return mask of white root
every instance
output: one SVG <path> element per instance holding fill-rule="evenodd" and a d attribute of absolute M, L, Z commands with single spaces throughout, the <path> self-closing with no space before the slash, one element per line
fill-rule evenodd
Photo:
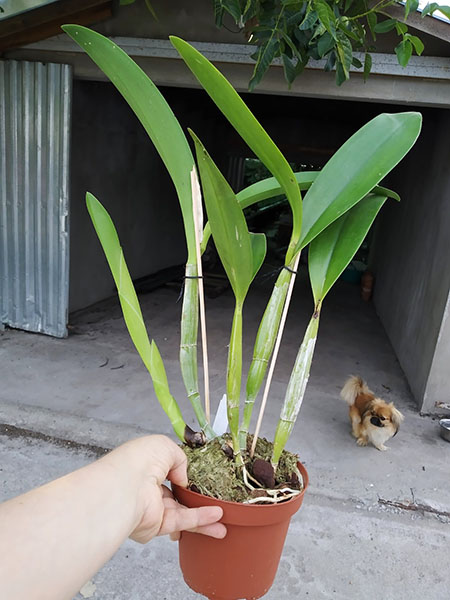
<path fill-rule="evenodd" d="M 247 470 L 244 465 L 243 470 L 243 480 L 245 485 L 252 491 L 260 491 L 269 495 L 250 499 L 244 502 L 246 504 L 253 504 L 259 502 L 275 503 L 293 498 L 294 497 L 301 493 L 301 490 L 297 490 L 287 487 L 275 489 L 269 489 L 261 488 L 259 483 Z M 255 488 L 249 481 L 249 479 L 259 486 Z"/>

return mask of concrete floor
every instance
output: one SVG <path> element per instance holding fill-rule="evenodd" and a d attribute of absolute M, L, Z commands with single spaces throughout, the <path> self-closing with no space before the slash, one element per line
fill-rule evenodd
<path fill-rule="evenodd" d="M 450 536 L 450 445 L 440 438 L 436 420 L 419 416 L 404 378 L 372 305 L 360 301 L 357 287 L 340 281 L 325 303 L 317 348 L 304 405 L 289 445 L 308 467 L 311 485 L 303 506 L 292 522 L 279 572 L 268 599 L 314 598 L 439 600 L 449 598 L 447 577 Z M 127 335 L 116 300 L 109 300 L 72 318 L 73 333 L 65 341 L 8 329 L 0 335 L 0 422 L 69 440 L 108 448 L 145 431 L 170 433 L 170 427 L 154 396 L 150 380 Z M 186 589 L 177 566 L 176 545 L 160 538 L 144 548 L 128 542 L 94 579 L 93 599 L 189 599 L 199 597 Z M 1 497 L 7 498 L 94 458 L 87 450 L 56 446 L 51 440 L 1 435 Z M 389 452 L 357 447 L 349 432 L 346 406 L 339 399 L 339 389 L 349 373 L 361 374 L 375 392 L 396 404 L 406 417 L 400 433 L 388 443 Z M 162 288 L 141 298 L 145 320 L 163 355 L 173 395 L 178 399 L 186 419 L 194 424 L 184 397 L 177 361 L 180 305 L 173 289 Z M 309 291 L 300 283 L 296 291 L 262 433 L 272 438 L 291 365 L 312 307 Z M 207 302 L 212 397 L 218 399 L 224 391 L 223 378 L 232 305 L 230 292 Z M 270 287 L 267 282 L 259 285 L 247 299 L 244 354 L 249 360 L 256 328 Z M 158 555 L 158 577 L 152 568 Z"/>

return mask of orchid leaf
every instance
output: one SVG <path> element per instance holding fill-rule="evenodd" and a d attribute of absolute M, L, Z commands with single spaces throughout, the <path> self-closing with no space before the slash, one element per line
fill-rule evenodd
<path fill-rule="evenodd" d="M 327 293 L 351 261 L 364 239 L 380 209 L 386 200 L 385 196 L 370 194 L 329 226 L 312 241 L 309 248 L 309 271 L 315 304 L 322 302 Z"/>
<path fill-rule="evenodd" d="M 326 164 L 317 177 L 305 196 L 302 234 L 297 249 L 303 248 L 331 223 L 362 199 L 394 168 L 413 146 L 420 132 L 422 120 L 421 113 L 409 112 L 408 113 L 382 114 L 376 117 L 351 136 Z"/>
<path fill-rule="evenodd" d="M 107 260 L 116 285 L 125 321 L 132 340 L 152 378 L 156 394 L 161 405 L 170 419 L 175 432 L 182 442 L 184 440 L 185 424 L 178 406 L 170 392 L 164 367 L 158 350 L 154 341 L 150 342 L 134 286 L 126 264 L 118 236 L 113 223 L 107 211 L 97 199 L 91 194 L 87 192 L 86 199 L 87 207 Z"/>
<path fill-rule="evenodd" d="M 217 167 L 196 135 L 191 130 L 190 133 L 194 140 L 206 207 L 212 234 L 217 250 L 237 300 L 239 304 L 243 302 L 251 282 L 264 259 L 266 244 L 264 235 L 260 234 L 256 237 L 250 235 L 243 212 L 232 189 Z"/>
<path fill-rule="evenodd" d="M 293 228 L 292 236 L 296 241 L 301 233 L 302 215 L 301 195 L 291 167 L 281 152 L 233 87 L 221 73 L 200 53 L 188 43 L 177 37 L 171 35 L 170 40 L 194 75 L 217 106 L 256 155 L 278 180 L 282 187 L 291 207 L 293 218 Z"/>
<path fill-rule="evenodd" d="M 177 191 L 183 217 L 190 262 L 195 264 L 195 241 L 192 208 L 192 199 L 190 174 L 194 165 L 194 160 L 189 145 L 181 127 L 173 112 L 162 95 L 147 75 L 126 53 L 113 42 L 100 34 L 80 25 L 65 25 L 61 28 L 83 49 L 111 81 L 122 95 L 138 118 L 154 144 L 170 175 Z"/>

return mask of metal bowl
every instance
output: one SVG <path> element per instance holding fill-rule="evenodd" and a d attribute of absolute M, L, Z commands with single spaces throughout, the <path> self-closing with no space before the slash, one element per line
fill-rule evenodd
<path fill-rule="evenodd" d="M 450 419 L 448 418 L 444 418 L 439 421 L 440 427 L 440 434 L 442 438 L 449 442 L 450 442 Z"/>

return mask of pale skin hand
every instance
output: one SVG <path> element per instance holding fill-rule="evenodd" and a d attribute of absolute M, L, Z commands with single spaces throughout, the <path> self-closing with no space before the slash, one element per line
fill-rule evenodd
<path fill-rule="evenodd" d="M 141 543 L 146 543 L 157 535 L 169 534 L 172 539 L 178 539 L 180 531 L 189 530 L 219 538 L 226 536 L 226 527 L 218 522 L 222 515 L 222 509 L 218 507 L 188 509 L 177 504 L 163 483 L 166 478 L 181 486 L 187 486 L 185 455 L 175 443 L 163 436 L 148 436 L 126 443 L 94 463 L 0 505 L 0 598 L 11 600 L 69 600 L 111 557 L 128 536 Z"/>

